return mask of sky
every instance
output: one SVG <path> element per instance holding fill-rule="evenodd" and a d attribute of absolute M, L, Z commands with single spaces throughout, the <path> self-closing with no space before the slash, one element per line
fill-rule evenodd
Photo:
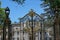
<path fill-rule="evenodd" d="M 28 13 L 29 13 L 30 10 L 33 9 L 33 11 L 40 15 L 40 14 L 44 12 L 44 11 L 40 4 L 43 3 L 39 0 L 26 0 L 23 5 L 18 5 L 17 3 L 10 0 L 1 0 L 2 3 L 1 7 L 4 8 L 9 7 L 10 11 L 10 15 L 9 16 L 12 22 L 12 23 L 17 22 L 19 22 L 19 18 L 21 18 Z"/>

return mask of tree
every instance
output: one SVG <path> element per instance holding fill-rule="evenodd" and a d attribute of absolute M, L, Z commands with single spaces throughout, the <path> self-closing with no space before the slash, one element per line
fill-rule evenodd
<path fill-rule="evenodd" d="M 0 2 L 0 28 L 4 27 L 3 26 L 3 25 L 5 18 L 5 14 L 4 10 L 6 9 L 2 8 L 1 7 L 1 0 Z"/>
<path fill-rule="evenodd" d="M 12 0 L 13 2 L 17 2 L 17 3 L 22 5 L 25 1 L 26 0 Z"/>
<path fill-rule="evenodd" d="M 60 31 L 59 26 L 60 28 L 60 0 L 43 0 L 44 2 L 44 7 L 47 7 L 47 3 L 48 5 L 49 3 L 48 7 L 49 5 L 49 9 L 47 8 L 47 10 L 45 9 L 47 12 L 53 14 L 54 18 L 53 20 L 54 22 L 54 40 L 60 40 L 59 31 L 60 33 L 59 29 Z M 48 10 L 50 11 L 47 11 Z M 57 32 L 57 33 L 56 34 L 56 32 Z"/>
<path fill-rule="evenodd" d="M 0 9 L 1 7 L 1 0 L 0 2 Z"/>
<path fill-rule="evenodd" d="M 60 11 L 60 0 L 44 0 L 43 5 L 44 7 L 47 7 L 47 8 L 45 8 L 45 11 L 46 11 L 49 13 L 51 12 L 51 14 L 54 14 L 56 16 L 55 14 L 57 10 L 57 14 L 59 14 L 59 11 Z M 49 6 L 47 7 L 47 6 Z M 49 7 L 49 8 L 48 7 Z M 52 11 L 52 12 L 51 11 Z"/>

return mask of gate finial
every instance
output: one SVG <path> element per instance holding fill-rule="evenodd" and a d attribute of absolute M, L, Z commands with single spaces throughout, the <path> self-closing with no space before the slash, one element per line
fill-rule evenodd
<path fill-rule="evenodd" d="M 30 10 L 33 12 L 33 9 Z"/>
<path fill-rule="evenodd" d="M 31 16 L 31 17 L 35 16 L 35 13 L 32 8 L 30 12 L 29 11 L 29 16 Z"/>

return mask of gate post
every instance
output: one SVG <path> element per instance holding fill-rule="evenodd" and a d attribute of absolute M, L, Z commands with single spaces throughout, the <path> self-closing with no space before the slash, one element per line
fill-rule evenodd
<path fill-rule="evenodd" d="M 3 30 L 3 40 L 7 40 L 6 37 L 6 27 L 8 27 L 8 40 L 11 40 L 12 35 L 11 32 L 11 22 L 9 16 L 10 11 L 8 7 L 5 9 L 5 13 L 6 17 L 4 21 Z"/>

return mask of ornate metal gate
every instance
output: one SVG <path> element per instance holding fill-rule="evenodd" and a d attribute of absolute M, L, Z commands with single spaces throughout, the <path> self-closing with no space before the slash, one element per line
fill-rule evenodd
<path fill-rule="evenodd" d="M 20 25 L 21 29 L 20 27 L 20 40 L 43 40 L 44 38 L 44 33 L 42 32 L 45 32 L 41 29 L 44 29 L 42 23 L 43 25 L 43 21 L 42 17 L 41 17 L 37 14 L 35 12 L 34 13 L 32 9 L 29 13 L 22 18 L 20 20 L 21 27 Z M 42 34 L 43 34 L 43 35 L 42 36 Z"/>

